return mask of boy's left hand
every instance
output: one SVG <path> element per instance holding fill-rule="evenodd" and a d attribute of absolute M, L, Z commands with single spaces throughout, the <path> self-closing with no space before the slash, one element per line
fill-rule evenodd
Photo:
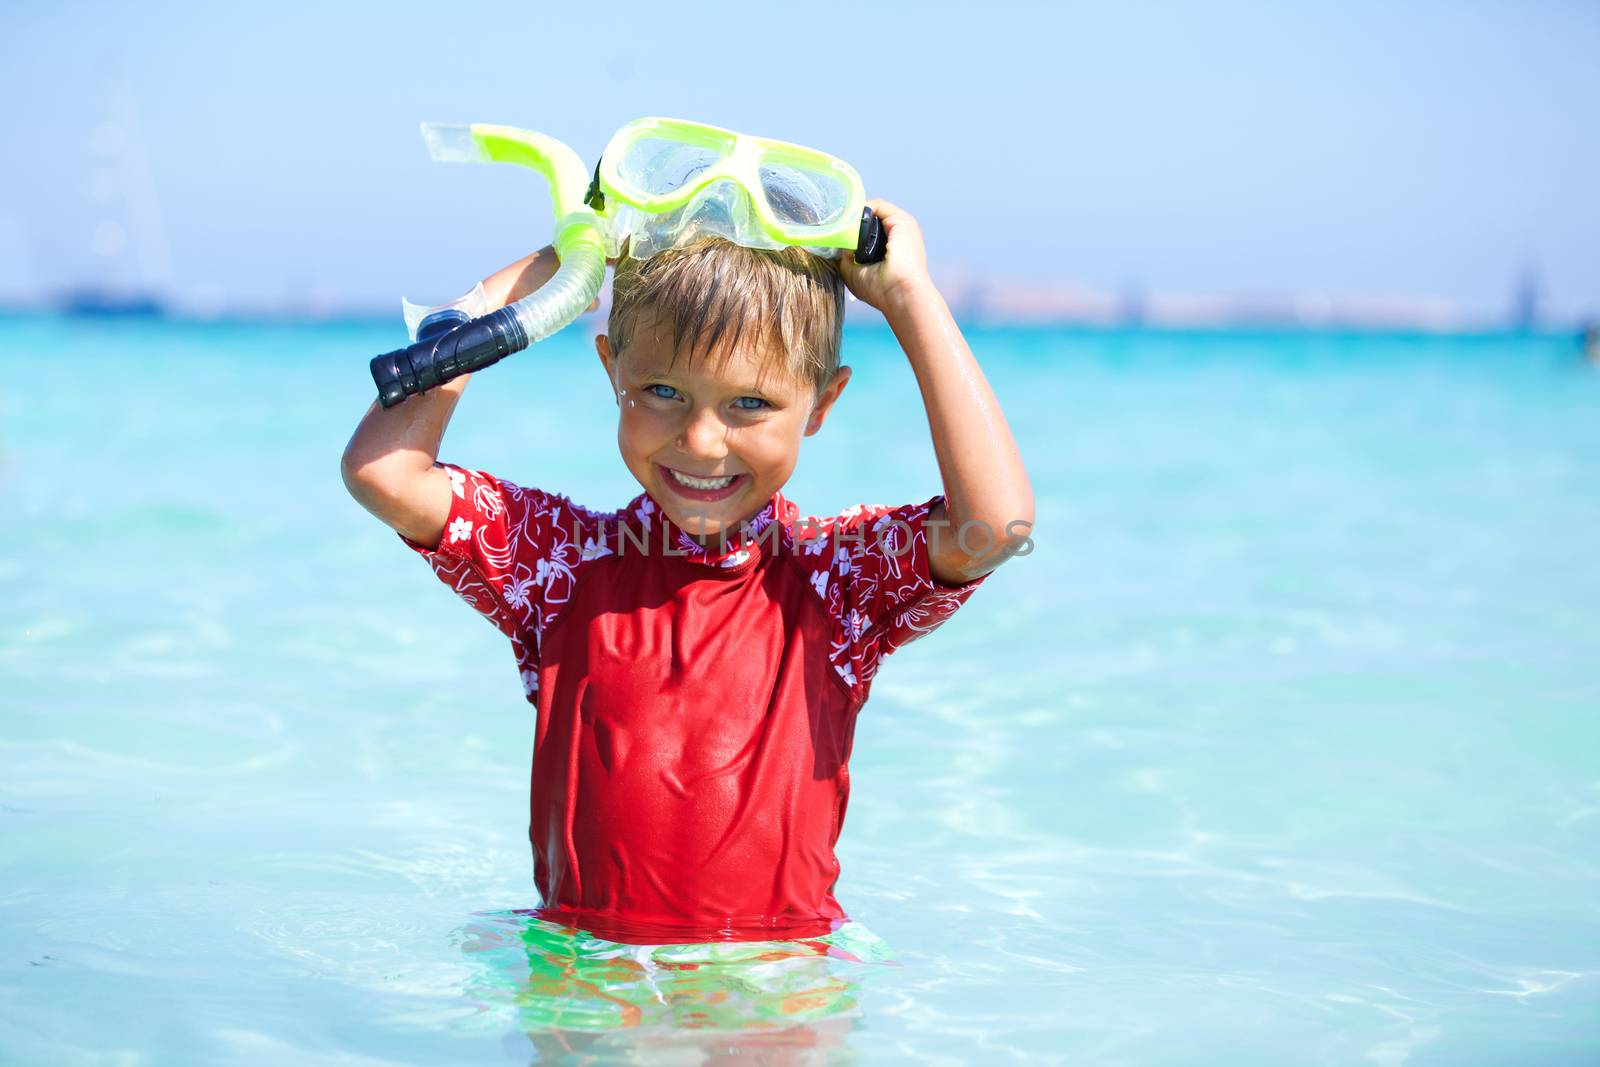
<path fill-rule="evenodd" d="M 884 228 L 887 240 L 886 257 L 876 264 L 857 264 L 852 252 L 840 256 L 840 272 L 845 285 L 856 298 L 887 314 L 894 302 L 931 283 L 927 268 L 924 242 L 918 223 L 908 212 L 885 200 L 873 199 L 866 203 L 878 216 Z"/>

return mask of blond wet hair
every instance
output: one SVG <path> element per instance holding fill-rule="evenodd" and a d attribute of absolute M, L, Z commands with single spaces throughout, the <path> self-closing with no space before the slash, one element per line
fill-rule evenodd
<path fill-rule="evenodd" d="M 620 355 L 645 319 L 656 329 L 669 329 L 675 358 L 681 352 L 695 356 L 732 353 L 742 342 L 759 345 L 763 353 L 761 374 L 779 371 L 821 393 L 839 367 L 845 289 L 836 262 L 797 247 L 755 250 L 712 235 L 640 260 L 625 255 L 616 263 L 608 330 L 612 349 Z"/>

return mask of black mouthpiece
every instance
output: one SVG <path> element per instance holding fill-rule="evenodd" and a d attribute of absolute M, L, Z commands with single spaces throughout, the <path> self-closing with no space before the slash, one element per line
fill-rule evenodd
<path fill-rule="evenodd" d="M 527 347 L 527 337 L 512 313 L 506 308 L 467 322 L 464 313 L 451 309 L 428 316 L 419 326 L 419 340 L 410 346 L 372 358 L 370 367 L 382 407 L 390 408 L 412 395 L 419 394 L 455 378 L 489 366 L 505 356 Z"/>
<path fill-rule="evenodd" d="M 879 218 L 872 212 L 871 208 L 864 208 L 858 238 L 858 245 L 854 256 L 858 263 L 875 263 L 883 260 L 887 250 L 887 235 Z"/>

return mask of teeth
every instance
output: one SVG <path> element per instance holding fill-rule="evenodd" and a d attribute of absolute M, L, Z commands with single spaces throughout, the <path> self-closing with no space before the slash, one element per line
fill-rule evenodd
<path fill-rule="evenodd" d="M 713 490 L 723 488 L 731 484 L 735 476 L 725 476 L 717 478 L 697 478 L 689 476 L 669 468 L 670 472 L 675 480 L 687 487 L 705 490 Z"/>

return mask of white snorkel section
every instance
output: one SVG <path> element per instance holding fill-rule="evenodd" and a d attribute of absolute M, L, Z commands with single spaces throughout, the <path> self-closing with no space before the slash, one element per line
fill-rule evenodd
<path fill-rule="evenodd" d="M 476 317 L 472 297 L 483 298 L 480 290 L 440 308 L 423 308 L 403 300 L 408 325 L 416 343 L 372 360 L 372 372 L 383 408 L 458 376 L 478 370 L 555 333 L 574 320 L 596 299 L 604 279 L 607 240 L 601 218 L 583 202 L 590 177 L 577 155 L 563 143 L 534 131 L 488 124 L 452 125 L 424 123 L 421 128 L 432 159 L 444 162 L 502 162 L 531 167 L 547 177 L 556 220 L 554 244 L 560 265 L 555 275 L 534 293 L 497 311 Z"/>

